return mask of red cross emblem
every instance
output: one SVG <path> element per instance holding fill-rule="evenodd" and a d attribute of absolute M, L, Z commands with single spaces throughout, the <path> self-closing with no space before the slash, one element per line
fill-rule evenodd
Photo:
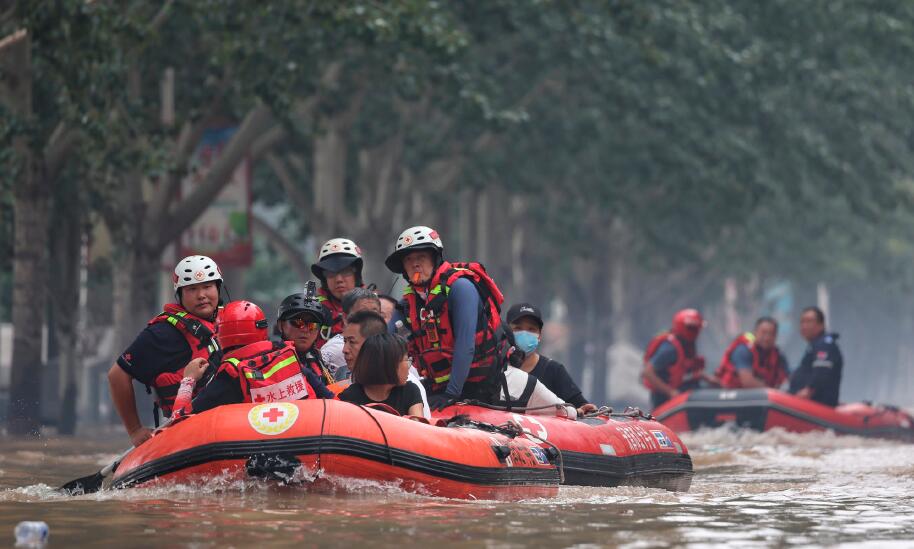
<path fill-rule="evenodd" d="M 285 414 L 282 410 L 274 407 L 269 409 L 268 411 L 263 413 L 262 416 L 264 419 L 268 419 L 272 423 L 274 423 L 281 417 Z"/>

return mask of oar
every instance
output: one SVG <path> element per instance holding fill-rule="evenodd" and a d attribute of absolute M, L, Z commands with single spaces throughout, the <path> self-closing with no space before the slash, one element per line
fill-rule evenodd
<path fill-rule="evenodd" d="M 93 493 L 98 491 L 102 488 L 104 480 L 115 470 L 124 457 L 135 448 L 131 447 L 118 456 L 114 461 L 107 465 L 99 471 L 93 474 L 70 481 L 65 484 L 58 489 L 59 492 L 63 492 L 69 495 L 77 495 Z"/>

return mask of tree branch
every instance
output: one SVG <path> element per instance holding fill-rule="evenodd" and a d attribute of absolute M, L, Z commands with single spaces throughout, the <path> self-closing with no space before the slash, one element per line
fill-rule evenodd
<path fill-rule="evenodd" d="M 210 203 L 224 187 L 239 164 L 247 155 L 253 142 L 272 126 L 273 118 L 269 108 L 260 103 L 250 111 L 233 137 L 221 153 L 203 180 L 175 209 L 172 214 L 163 217 L 163 221 L 156 226 L 148 226 L 144 234 L 158 236 L 152 240 L 156 250 L 160 250 L 173 241 L 203 213 Z M 151 218 L 147 217 L 147 224 Z"/>
<path fill-rule="evenodd" d="M 267 239 L 267 243 L 277 252 L 285 258 L 288 263 L 295 271 L 302 283 L 310 279 L 312 275 L 309 266 L 302 256 L 302 251 L 299 249 L 283 235 L 262 218 L 252 213 L 251 216 L 251 227 L 253 232 L 257 232 L 263 235 Z"/>

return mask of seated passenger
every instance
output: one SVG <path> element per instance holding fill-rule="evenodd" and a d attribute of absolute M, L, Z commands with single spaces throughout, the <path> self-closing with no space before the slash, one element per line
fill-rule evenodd
<path fill-rule="evenodd" d="M 504 373 L 504 377 L 510 397 L 510 402 L 505 394 L 504 387 L 499 390 L 498 399 L 493 402 L 494 405 L 511 409 L 531 415 L 544 415 L 569 417 L 573 419 L 577 417 L 577 410 L 573 405 L 568 404 L 549 389 L 535 377 L 514 366 L 508 366 Z"/>
<path fill-rule="evenodd" d="M 386 294 L 380 294 L 379 296 L 381 308 L 381 314 L 385 319 L 385 321 L 389 324 L 392 318 L 398 304 L 397 300 L 391 296 Z"/>
<path fill-rule="evenodd" d="M 343 353 L 348 367 L 347 371 L 353 368 L 363 343 L 368 337 L 387 332 L 387 326 L 382 316 L 375 312 L 366 310 L 355 312 L 346 319 L 347 325 L 343 332 L 344 338 Z M 415 367 L 411 364 L 409 367 L 408 380 L 417 386 L 422 398 L 423 406 L 423 414 L 426 419 L 431 418 L 426 391 L 424 386 Z"/>
<path fill-rule="evenodd" d="M 643 383 L 651 391 L 650 396 L 652 405 L 655 409 L 665 402 L 681 393 L 700 387 L 703 381 L 716 386 L 718 381 L 704 372 L 705 364 L 704 357 L 697 353 L 697 340 L 701 330 L 705 323 L 700 313 L 694 309 L 683 309 L 674 315 L 671 329 L 660 333 L 651 340 L 644 355 Z"/>
<path fill-rule="evenodd" d="M 579 414 L 596 411 L 597 407 L 586 400 L 583 396 L 581 391 L 572 379 L 564 365 L 537 353 L 543 326 L 543 320 L 539 309 L 528 303 L 521 303 L 513 306 L 507 312 L 506 319 L 514 334 L 515 340 L 518 348 L 526 353 L 526 357 L 519 369 L 536 378 L 564 402 L 572 404 L 576 407 Z"/>
<path fill-rule="evenodd" d="M 184 375 L 175 402 L 175 409 L 172 418 L 191 413 L 199 413 L 224 404 L 291 401 L 307 398 L 333 398 L 332 393 L 325 386 L 318 370 L 301 361 L 292 342 L 274 343 L 267 339 L 267 321 L 263 312 L 257 305 L 247 301 L 236 301 L 228 304 L 219 316 L 216 324 L 218 341 L 224 352 L 223 361 L 211 382 L 191 401 L 195 384 L 203 375 L 207 367 L 206 359 L 192 359 L 184 369 Z"/>
<path fill-rule="evenodd" d="M 328 340 L 320 349 L 321 356 L 325 365 L 337 381 L 349 378 L 350 372 L 343 354 L 344 338 L 343 333 L 339 333 Z M 357 311 L 368 310 L 380 314 L 381 304 L 378 295 L 369 289 L 357 287 L 344 295 L 341 302 L 344 315 L 342 320 L 344 330 L 349 316 Z"/>
<path fill-rule="evenodd" d="M 362 344 L 352 369 L 353 383 L 338 395 L 340 400 L 360 405 L 379 403 L 388 405 L 401 415 L 424 416 L 422 398 L 418 388 L 415 384 L 408 382 L 409 365 L 405 341 L 399 336 L 384 332 L 366 338 Z"/>
<path fill-rule="evenodd" d="M 722 388 L 734 389 L 741 388 L 779 388 L 788 377 L 786 360 L 776 345 L 778 325 L 772 317 L 762 317 L 757 320 L 754 331 L 741 334 L 730 345 L 725 352 L 720 366 L 716 373 Z"/>
<path fill-rule="evenodd" d="M 826 333 L 825 316 L 822 310 L 817 307 L 807 307 L 802 311 L 800 321 L 800 333 L 809 344 L 798 366 L 791 376 L 789 391 L 799 397 L 809 399 L 833 407 L 838 405 L 843 366 L 843 357 L 836 343 L 838 333 Z"/>
<path fill-rule="evenodd" d="M 288 296 L 282 301 L 278 309 L 276 323 L 274 327 L 274 335 L 280 336 L 282 341 L 289 341 L 293 343 L 300 359 L 320 373 L 326 386 L 334 382 L 333 376 L 325 365 L 318 349 L 320 330 L 325 317 L 325 311 L 319 300 L 313 296 L 309 296 L 304 293 L 297 293 Z"/>

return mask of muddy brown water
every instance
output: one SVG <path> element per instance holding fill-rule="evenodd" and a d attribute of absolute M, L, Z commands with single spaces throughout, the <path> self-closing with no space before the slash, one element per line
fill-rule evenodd
<path fill-rule="evenodd" d="M 558 497 L 513 503 L 447 500 L 404 493 L 395 486 L 338 480 L 308 489 L 278 486 L 263 482 L 214 479 L 206 484 L 109 491 L 78 497 L 59 496 L 53 489 L 65 481 L 97 471 L 124 448 L 126 439 L 115 433 L 93 433 L 70 439 L 50 436 L 36 440 L 0 438 L 0 547 L 13 545 L 13 528 L 20 520 L 43 520 L 50 525 L 50 547 L 241 547 L 363 546 L 380 547 L 428 546 L 447 547 L 667 547 L 672 546 L 717 547 L 843 546 L 854 547 L 914 547 L 914 445 L 825 434 L 749 433 L 722 429 L 684 435 L 697 471 L 689 493 L 627 487 L 613 488 L 562 487 Z"/>

